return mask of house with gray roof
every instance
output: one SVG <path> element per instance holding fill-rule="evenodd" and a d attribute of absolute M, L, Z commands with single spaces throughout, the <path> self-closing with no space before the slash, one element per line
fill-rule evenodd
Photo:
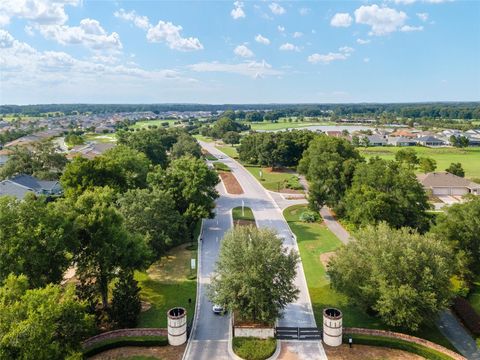
<path fill-rule="evenodd" d="M 417 140 L 412 138 L 402 137 L 403 136 L 396 137 L 390 136 L 387 141 L 389 145 L 400 146 L 413 146 L 417 145 Z"/>
<path fill-rule="evenodd" d="M 19 199 L 23 199 L 28 192 L 36 194 L 34 195 L 55 196 L 62 194 L 62 189 L 58 181 L 51 181 L 41 180 L 29 175 L 21 174 L 11 178 L 0 182 L 0 196 L 4 196 L 7 195 L 16 197 Z"/>
<path fill-rule="evenodd" d="M 368 141 L 369 146 L 383 146 L 387 145 L 387 141 L 383 136 L 377 135 L 368 135 L 363 137 L 369 140 Z"/>
<path fill-rule="evenodd" d="M 425 146 L 432 147 L 441 146 L 445 145 L 445 142 L 442 140 L 434 136 L 423 136 L 416 139 L 418 144 Z"/>
<path fill-rule="evenodd" d="M 417 179 L 423 186 L 427 190 L 431 191 L 432 194 L 436 196 L 448 195 L 453 196 L 461 196 L 469 194 L 480 195 L 480 184 L 475 183 L 466 179 L 447 172 L 432 172 L 430 173 L 417 175 Z"/>

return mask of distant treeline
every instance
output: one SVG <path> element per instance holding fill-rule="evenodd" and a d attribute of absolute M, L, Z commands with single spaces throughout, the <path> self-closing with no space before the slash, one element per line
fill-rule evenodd
<path fill-rule="evenodd" d="M 226 110 L 247 111 L 253 110 L 260 111 L 275 111 L 280 116 L 299 116 L 316 117 L 328 114 L 340 117 L 371 117 L 395 120 L 398 117 L 416 119 L 424 118 L 437 119 L 480 119 L 480 102 L 441 102 L 437 103 L 391 103 L 381 104 L 369 103 L 347 104 L 225 104 L 221 105 L 201 104 L 52 104 L 30 105 L 0 105 L 0 114 L 13 114 L 31 116 L 38 116 L 43 114 L 59 112 L 66 115 L 92 113 L 99 114 L 106 113 L 151 111 L 157 113 L 168 111 L 209 111 L 213 112 Z"/>

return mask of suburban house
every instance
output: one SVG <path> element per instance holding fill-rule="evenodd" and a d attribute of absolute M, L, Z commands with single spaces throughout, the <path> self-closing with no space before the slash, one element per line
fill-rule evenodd
<path fill-rule="evenodd" d="M 18 198 L 19 199 L 23 199 L 27 193 L 31 192 L 37 195 L 54 196 L 62 194 L 62 189 L 58 181 L 47 181 L 41 180 L 29 175 L 21 174 L 11 178 L 0 182 L 0 196 L 10 195 Z"/>
<path fill-rule="evenodd" d="M 367 138 L 369 143 L 369 146 L 383 146 L 387 145 L 387 140 L 383 137 L 379 135 L 366 135 L 368 136 L 364 136 L 364 138 Z"/>
<path fill-rule="evenodd" d="M 395 137 L 408 138 L 412 138 L 412 139 L 417 137 L 417 133 L 416 135 L 414 132 L 404 129 L 398 129 L 390 134 L 390 136 Z"/>
<path fill-rule="evenodd" d="M 417 140 L 416 140 L 412 138 L 402 137 L 389 137 L 388 139 L 388 143 L 389 145 L 400 146 L 413 146 L 417 145 Z"/>
<path fill-rule="evenodd" d="M 461 196 L 469 194 L 480 195 L 480 184 L 475 183 L 461 177 L 445 172 L 433 172 L 429 173 L 416 175 L 418 180 L 426 190 L 431 191 L 432 194 L 436 196 L 448 195 L 453 196 Z"/>
<path fill-rule="evenodd" d="M 90 144 L 76 146 L 70 150 L 66 157 L 70 160 L 78 156 L 83 157 L 88 159 L 92 159 L 97 156 L 101 155 L 106 151 L 115 147 L 116 143 L 88 143 Z"/>
<path fill-rule="evenodd" d="M 418 144 L 431 147 L 441 146 L 445 145 L 445 142 L 442 140 L 434 136 L 423 136 L 416 139 Z"/>

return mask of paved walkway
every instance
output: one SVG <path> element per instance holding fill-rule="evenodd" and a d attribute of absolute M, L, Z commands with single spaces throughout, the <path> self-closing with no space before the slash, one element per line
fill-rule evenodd
<path fill-rule="evenodd" d="M 475 341 L 466 329 L 462 325 L 455 315 L 449 310 L 444 310 L 440 315 L 437 324 L 438 327 L 442 333 L 463 356 L 470 360 L 480 360 L 480 351 Z"/>

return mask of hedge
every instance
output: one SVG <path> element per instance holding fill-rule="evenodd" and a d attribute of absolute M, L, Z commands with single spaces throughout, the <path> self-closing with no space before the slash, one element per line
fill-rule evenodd
<path fill-rule="evenodd" d="M 460 297 L 455 298 L 455 299 L 452 307 L 454 311 L 462 321 L 467 328 L 471 331 L 474 336 L 480 336 L 480 317 L 475 310 L 467 300 Z"/>
<path fill-rule="evenodd" d="M 348 343 L 348 339 L 352 338 L 354 347 L 356 343 L 357 344 L 373 346 L 384 347 L 401 350 L 412 353 L 416 354 L 430 360 L 452 360 L 452 357 L 432 349 L 426 347 L 419 344 L 413 343 L 398 339 L 383 337 L 367 335 L 362 335 L 354 334 L 350 335 L 346 334 L 345 333 L 343 341 L 344 343 Z"/>
<path fill-rule="evenodd" d="M 85 357 L 90 357 L 100 353 L 104 351 L 120 347 L 131 346 L 143 347 L 154 346 L 164 346 L 168 345 L 168 341 L 167 337 L 163 336 L 136 336 L 134 337 L 121 337 L 109 339 L 104 340 L 94 344 L 88 348 L 84 349 L 83 353 Z"/>
<path fill-rule="evenodd" d="M 267 359 L 272 356 L 276 349 L 276 339 L 273 338 L 263 339 L 248 337 L 233 337 L 233 349 L 235 353 L 240 357 L 246 360 L 263 360 Z"/>

